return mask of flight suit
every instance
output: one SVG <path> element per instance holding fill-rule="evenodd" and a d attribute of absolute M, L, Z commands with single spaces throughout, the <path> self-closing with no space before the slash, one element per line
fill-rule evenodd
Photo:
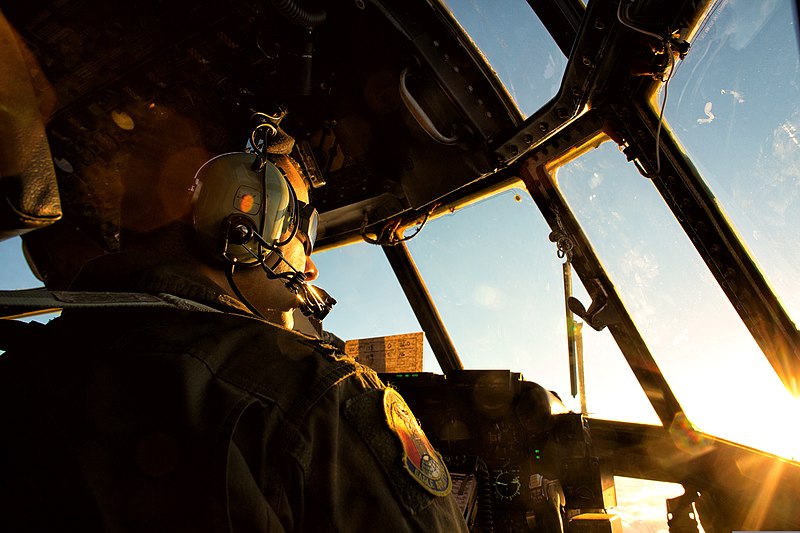
<path fill-rule="evenodd" d="M 316 339 L 258 320 L 216 286 L 177 266 L 144 262 L 123 257 L 104 257 L 101 268 L 90 269 L 80 288 L 158 293 L 173 306 L 119 308 L 114 305 L 65 310 L 60 317 L 39 328 L 24 350 L 13 350 L 0 357 L 0 411 L 3 423 L 0 451 L 0 531 L 466 531 L 466 525 L 449 490 L 449 473 L 420 432 L 390 426 L 393 411 L 405 413 L 407 406 L 368 369 Z M 414 472 L 415 464 L 433 477 Z M 403 443 L 408 439 L 417 443 L 413 450 Z"/>

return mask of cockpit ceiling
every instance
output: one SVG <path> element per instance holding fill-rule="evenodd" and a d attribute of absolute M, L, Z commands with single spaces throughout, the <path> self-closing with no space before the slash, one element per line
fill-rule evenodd
<path fill-rule="evenodd" d="M 89 179 L 86 169 L 109 177 L 124 154 L 128 158 L 146 158 L 153 143 L 168 143 L 175 152 L 199 142 L 211 154 L 242 150 L 248 137 L 252 111 L 272 112 L 282 105 L 290 111 L 282 124 L 315 163 L 325 184 L 314 192 L 314 200 L 323 214 L 323 246 L 359 233 L 365 214 L 371 224 L 426 206 L 494 168 L 494 158 L 488 147 L 490 138 L 514 127 L 520 120 L 519 113 L 498 85 L 494 85 L 477 55 L 459 46 L 460 35 L 443 24 L 447 17 L 434 11 L 426 2 L 397 1 L 378 4 L 346 1 L 295 4 L 241 1 L 138 1 L 121 3 L 92 0 L 69 0 L 62 2 L 10 2 L 1 9 L 41 65 L 40 83 L 52 85 L 52 97 L 46 105 L 48 135 L 60 180 Z M 181 116 L 191 133 L 172 131 L 168 140 L 153 140 L 155 117 L 167 113 Z"/>

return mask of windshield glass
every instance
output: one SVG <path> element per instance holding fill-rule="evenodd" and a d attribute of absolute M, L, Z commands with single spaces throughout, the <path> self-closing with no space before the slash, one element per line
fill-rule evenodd
<path fill-rule="evenodd" d="M 526 1 L 504 2 L 502 10 L 493 4 L 469 0 L 447 0 L 444 4 L 467 32 L 487 59 L 525 117 L 531 115 L 557 94 L 566 68 L 567 59 Z M 520 58 L 524 58 L 524 69 L 519 66 Z"/>
<path fill-rule="evenodd" d="M 427 223 L 419 234 L 407 243 L 416 263 L 465 367 L 472 369 L 510 369 L 557 393 L 570 408 L 580 412 L 579 398 L 572 397 L 570 384 L 562 264 L 555 246 L 548 238 L 549 229 L 526 189 L 514 188 Z M 315 254 L 314 259 L 320 271 L 319 285 L 332 293 L 340 302 L 326 320 L 326 328 L 345 339 L 411 332 L 420 329 L 380 248 L 365 243 Z M 585 360 L 587 408 L 591 415 L 618 420 L 659 424 L 658 419 L 608 331 L 596 332 L 587 327 L 583 329 Z M 423 368 L 428 371 L 441 371 L 426 343 Z M 588 302 L 577 276 L 573 276 L 573 293 Z M 362 280 L 369 290 L 353 286 L 352 279 Z M 352 272 L 351 276 L 335 275 L 342 272 Z"/>
<path fill-rule="evenodd" d="M 800 321 L 800 238 L 796 229 L 800 226 L 800 121 L 800 56 L 798 52 L 798 33 L 792 0 L 732 0 L 717 3 L 694 40 L 688 57 L 678 65 L 669 83 L 664 116 L 779 296 L 796 324 Z M 655 105 L 661 105 L 662 94 Z"/>
<path fill-rule="evenodd" d="M 371 244 L 361 243 L 313 254 L 313 259 L 319 270 L 319 278 L 313 283 L 322 287 L 336 299 L 337 303 L 325 320 L 325 329 L 346 340 L 419 332 L 421 328 L 381 248 Z M 426 339 L 423 348 L 423 371 L 442 373 Z"/>
<path fill-rule="evenodd" d="M 26 289 L 44 286 L 42 282 L 35 278 L 24 259 L 22 249 L 22 243 L 19 237 L 0 242 L 0 263 L 3 267 L 3 271 L 0 277 L 1 282 L 0 287 L 4 290 Z"/>
<path fill-rule="evenodd" d="M 642 177 L 613 143 L 608 142 L 557 170 L 558 184 L 665 377 L 690 420 L 702 431 L 789 457 L 800 457 L 800 434 L 796 425 L 782 423 L 786 413 L 796 412 L 800 405 L 784 387 L 706 266 L 650 181 Z"/>

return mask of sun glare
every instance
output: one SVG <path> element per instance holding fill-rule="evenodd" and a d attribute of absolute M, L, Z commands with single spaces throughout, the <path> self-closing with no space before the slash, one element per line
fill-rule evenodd
<path fill-rule="evenodd" d="M 797 422 L 800 411 L 800 399 L 792 395 L 785 387 L 769 365 L 765 362 L 738 371 L 748 373 L 748 389 L 742 391 L 736 405 L 730 405 L 723 409 L 711 402 L 706 402 L 705 408 L 710 410 L 699 417 L 704 422 L 697 427 L 706 433 L 715 435 L 795 461 L 800 461 L 800 426 Z M 746 358 L 733 355 L 730 361 L 751 362 Z"/>

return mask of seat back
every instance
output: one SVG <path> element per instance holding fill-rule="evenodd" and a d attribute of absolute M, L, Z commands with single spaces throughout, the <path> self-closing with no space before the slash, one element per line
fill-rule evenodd
<path fill-rule="evenodd" d="M 49 87 L 37 81 L 43 80 L 35 62 L 0 11 L 0 241 L 52 224 L 60 218 L 62 213 L 54 167 L 45 131 L 41 104 L 47 100 Z"/>

